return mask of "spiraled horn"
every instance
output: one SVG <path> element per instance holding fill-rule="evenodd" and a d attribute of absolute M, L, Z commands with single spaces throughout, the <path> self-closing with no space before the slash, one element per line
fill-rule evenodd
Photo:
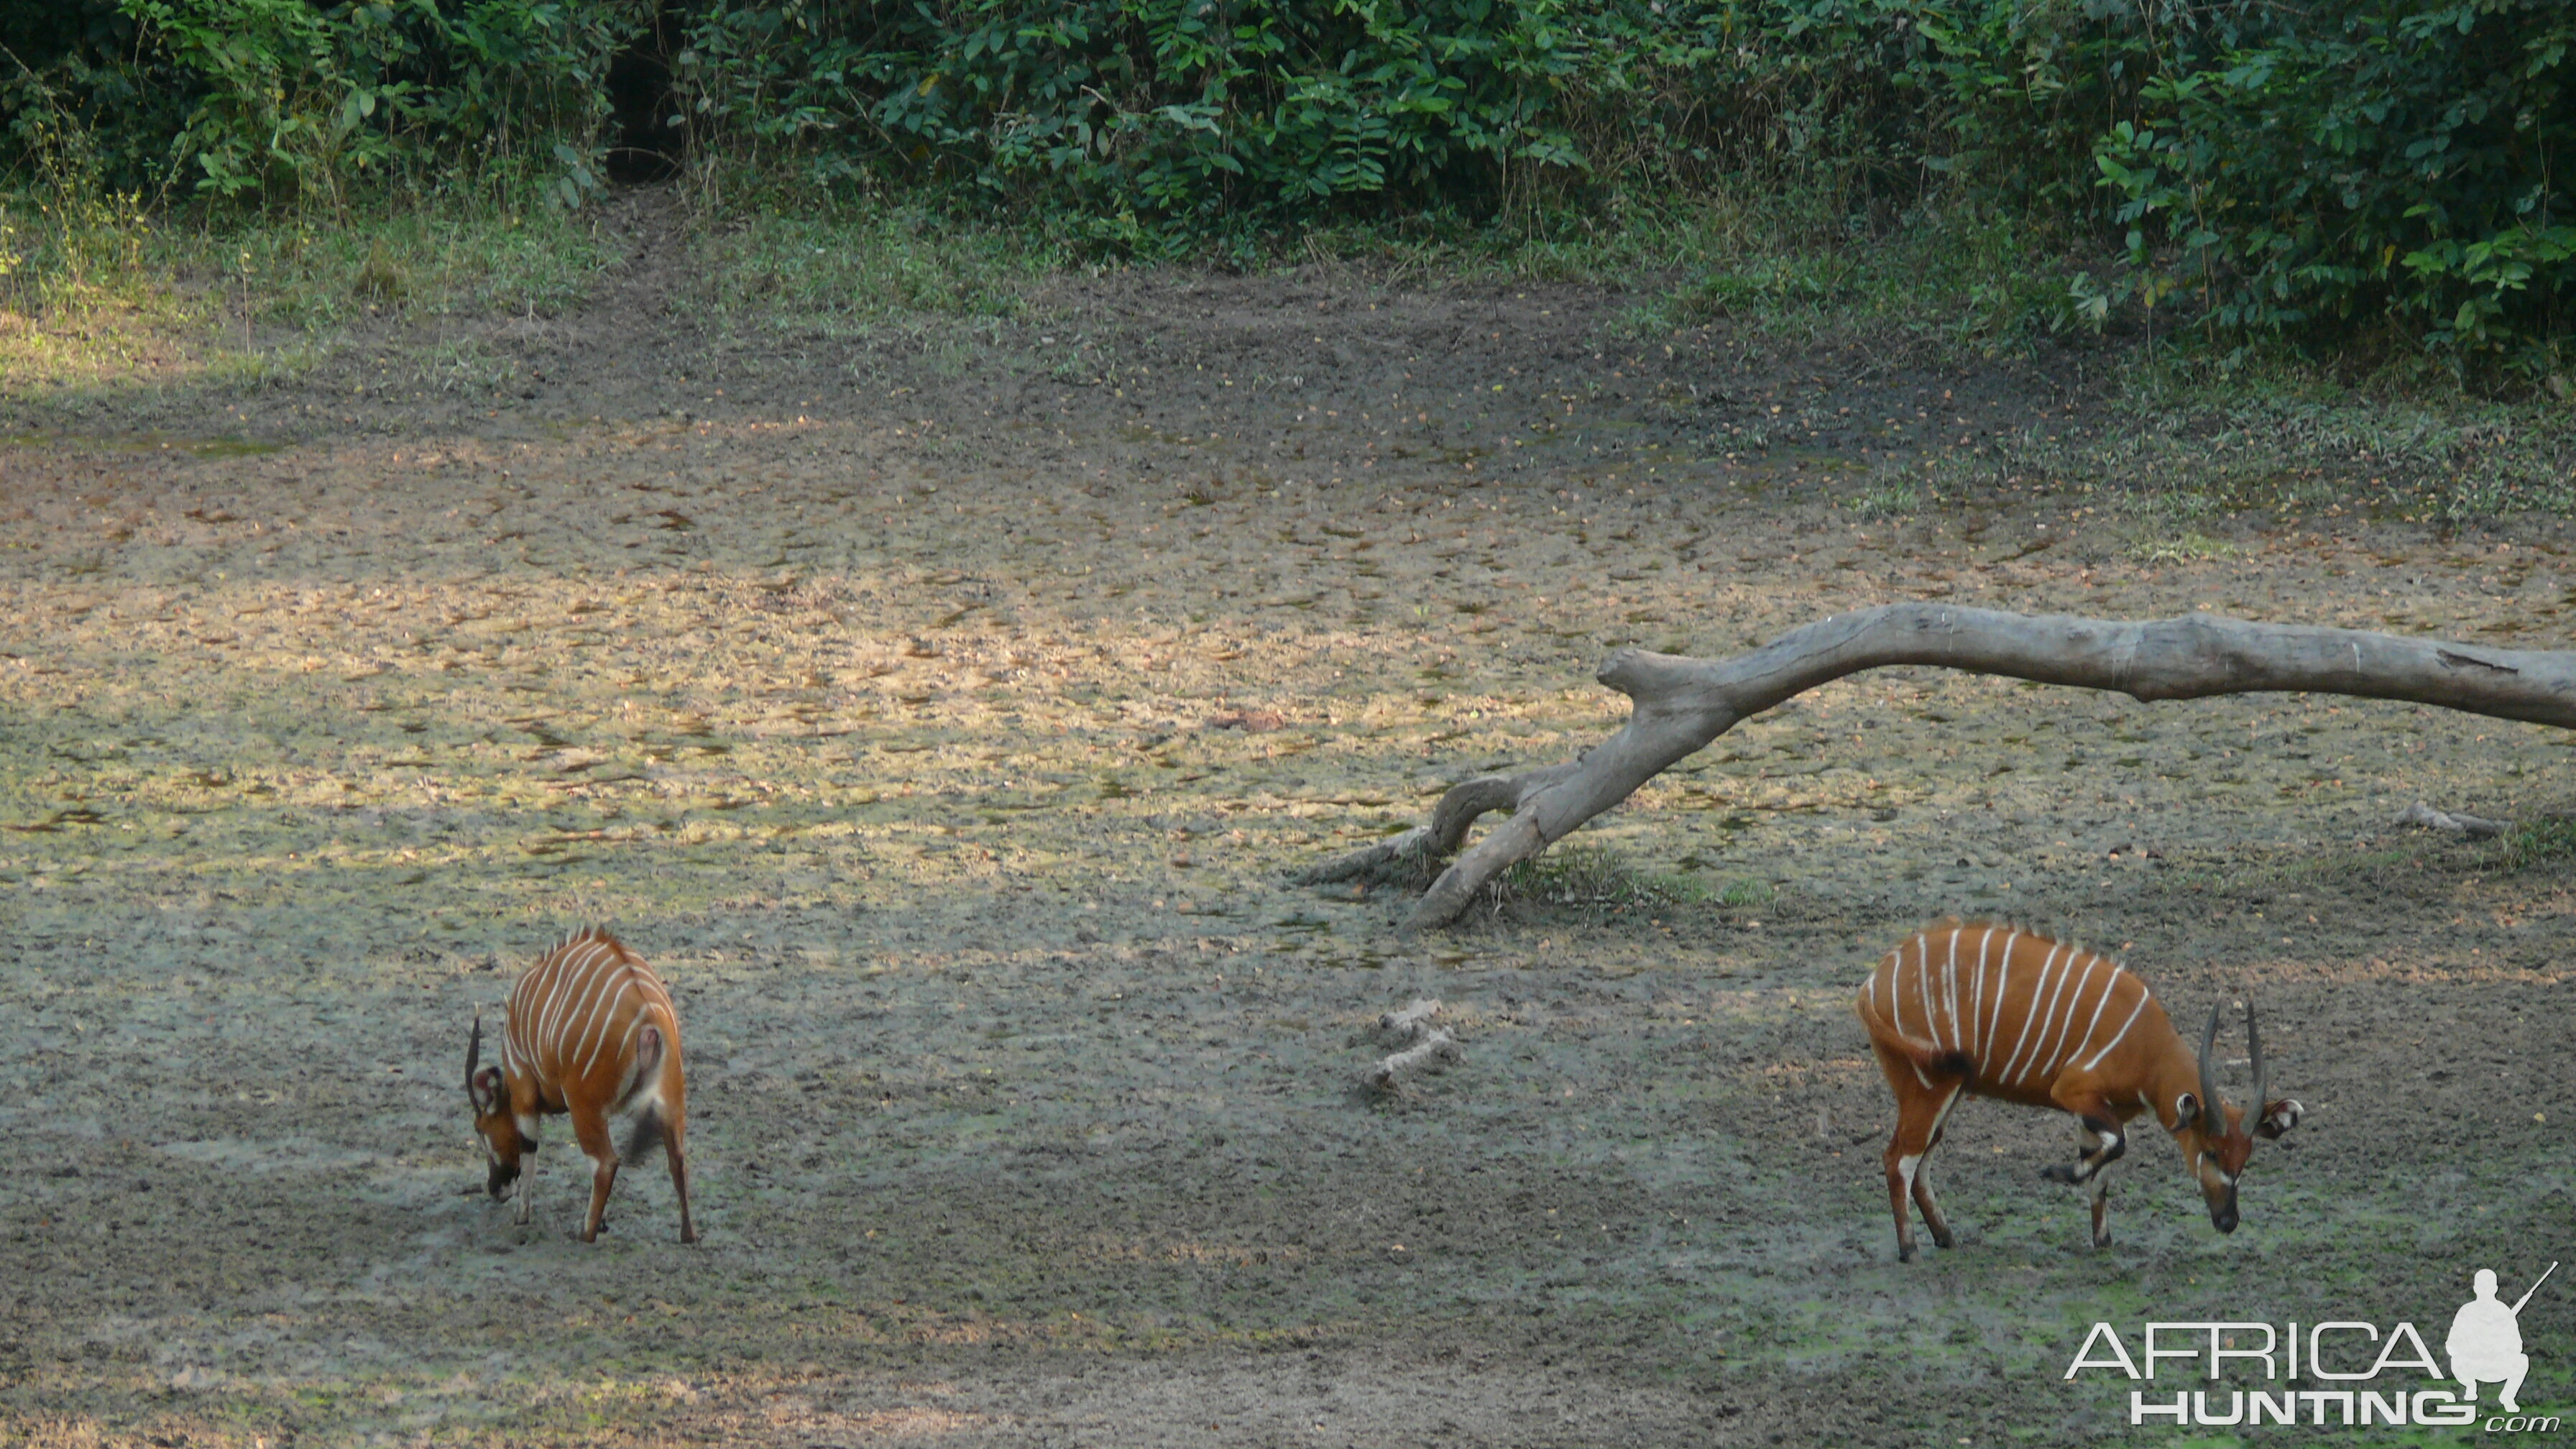
<path fill-rule="evenodd" d="M 2252 1078 L 2252 1094 L 2247 1109 L 2247 1117 L 2259 1122 L 2267 1109 L 2268 1101 L 2266 1094 L 2266 1066 L 2252 1007 L 2249 1001 L 2246 1012 L 2250 1066 Z M 2254 1122 L 2248 1122 L 2249 1131 Z"/>
<path fill-rule="evenodd" d="M 2213 1003 L 2199 1051 L 2198 1061 L 2203 1131 L 2213 1133 L 2223 1130 L 2224 1116 L 2215 1081 L 2213 1066 L 2213 1050 L 2220 1017 L 2220 1006 Z"/>
<path fill-rule="evenodd" d="M 478 1006 L 469 1041 L 469 1049 L 465 1072 L 465 1080 L 470 1099 L 479 1112 L 483 1106 L 474 1081 L 479 1064 L 480 1040 L 480 1011 Z"/>

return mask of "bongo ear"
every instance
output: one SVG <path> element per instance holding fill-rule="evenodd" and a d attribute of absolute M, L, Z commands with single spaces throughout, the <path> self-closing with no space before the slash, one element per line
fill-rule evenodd
<path fill-rule="evenodd" d="M 2304 1114 L 2304 1106 L 2294 1099 L 2280 1099 L 2269 1103 L 2265 1106 L 2262 1117 L 2253 1130 L 2255 1135 L 2267 1139 L 2276 1139 L 2297 1126 Z"/>

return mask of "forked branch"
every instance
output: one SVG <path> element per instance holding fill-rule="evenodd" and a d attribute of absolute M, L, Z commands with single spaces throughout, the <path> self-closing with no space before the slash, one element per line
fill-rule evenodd
<path fill-rule="evenodd" d="M 2257 623 L 2207 614 L 2131 623 L 1906 602 L 1864 610 L 1806 625 L 1751 653 L 1718 662 L 1623 648 L 1606 659 L 1596 677 L 1633 699 L 1632 716 L 1619 731 L 1574 762 L 1466 781 L 1445 793 L 1429 825 L 1329 861 L 1306 874 L 1308 881 L 1390 878 L 1450 861 L 1415 904 L 1406 930 L 1450 925 L 1494 877 L 1619 803 L 1656 774 L 1702 748 L 1742 721 L 1815 687 L 1859 671 L 1891 665 L 1929 665 L 2045 683 L 2123 692 L 2143 702 L 2269 691 L 2300 691 L 2408 701 L 2507 719 L 2576 728 L 2576 652 L 2509 651 L 2351 630 Z M 1459 854 L 1469 826 L 1482 814 L 1507 808 L 1511 817 Z"/>

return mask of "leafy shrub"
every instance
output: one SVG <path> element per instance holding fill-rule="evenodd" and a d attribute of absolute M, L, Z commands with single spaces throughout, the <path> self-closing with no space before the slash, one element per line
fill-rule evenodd
<path fill-rule="evenodd" d="M 38 157 L 66 127 L 88 132 L 102 184 L 115 191 L 340 208 L 352 186 L 387 186 L 455 175 L 535 175 L 560 199 L 573 204 L 600 186 L 592 161 L 610 57 L 644 28 L 651 0 L 352 0 L 336 4 L 280 0 L 0 0 L 0 33 L 25 36 L 36 55 L 0 54 L 0 111 L 21 164 Z"/>
<path fill-rule="evenodd" d="M 2108 127 L 2093 147 L 2144 296 L 2188 293 L 2210 325 L 2231 330 L 2286 328 L 2386 311 L 2418 317 L 2428 339 L 2439 345 L 2492 348 L 2513 334 L 2554 329 L 2576 268 L 2576 234 L 2550 166 L 2576 137 L 2566 78 L 2576 13 L 2554 0 L 2487 0 L 2432 6 L 2400 0 L 2350 0 L 2314 9 L 2238 6 L 2231 23 L 2180 28 L 2140 96 L 2137 115 Z"/>
<path fill-rule="evenodd" d="M 621 112 L 685 130 L 700 157 L 787 158 L 830 186 L 925 182 L 1071 223 L 1066 230 L 1111 249 L 1152 252 L 1338 219 L 1602 217 L 1611 198 L 1647 194 L 1795 195 L 1830 247 L 1938 212 L 2098 261 L 2070 284 L 2037 274 L 2024 250 L 1972 299 L 1980 312 L 2047 313 L 2057 324 L 2173 314 L 2227 337 L 2398 322 L 2439 347 L 2508 349 L 2561 328 L 2576 246 L 2556 169 L 2576 122 L 2565 84 L 2576 11 L 2557 0 L 1370 0 L 0 0 L 0 31 L 25 47 L 0 58 L 0 112 L 20 167 L 66 128 L 85 128 L 103 185 L 222 201 L 338 205 L 350 187 L 462 175 L 541 186 L 569 206 L 594 191 L 615 60 L 652 81 Z M 1710 302 L 1842 274 L 1753 270 L 1712 277 Z"/>

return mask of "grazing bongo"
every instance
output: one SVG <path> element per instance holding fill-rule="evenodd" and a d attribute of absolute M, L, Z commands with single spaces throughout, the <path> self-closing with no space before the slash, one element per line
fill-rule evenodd
<path fill-rule="evenodd" d="M 1861 988 L 1856 1007 L 1899 1106 L 1899 1121 L 1883 1158 L 1902 1261 L 1916 1252 L 1907 1200 L 1919 1206 L 1936 1245 L 1955 1245 L 1923 1173 L 1923 1158 L 1941 1141 L 1945 1121 L 1962 1092 L 2070 1113 L 2080 1122 L 2078 1161 L 2044 1170 L 2051 1180 L 2090 1185 L 2093 1245 L 2108 1246 L 2106 1168 L 2126 1151 L 2125 1123 L 2147 1110 L 2173 1135 L 2204 1195 L 2213 1225 L 2224 1234 L 2238 1225 L 2237 1184 L 2256 1136 L 2274 1139 L 2297 1124 L 2305 1109 L 2296 1100 L 2265 1100 L 2265 1065 L 2251 1007 L 2246 1015 L 2254 1101 L 2262 1106 L 2249 1136 L 2242 1107 L 2221 1102 L 2210 1060 L 2220 1015 L 2214 1005 L 2198 1053 L 2188 1049 L 2142 980 L 2103 956 L 2007 925 L 1946 920 L 1918 931 L 1884 959 Z"/>
<path fill-rule="evenodd" d="M 645 963 L 603 928 L 587 927 L 564 938 L 521 977 L 510 994 L 499 1067 L 480 1067 L 481 1029 L 479 1010 L 469 1042 L 466 1080 L 477 1130 L 489 1154 L 488 1192 L 498 1201 L 524 1173 L 515 1221 L 528 1223 L 539 1117 L 568 1112 L 576 1140 L 595 1167 L 583 1242 L 596 1239 L 620 1162 L 641 1157 L 657 1142 L 664 1148 L 678 1201 L 682 1243 L 696 1241 L 690 1212 L 685 1151 L 685 1084 L 676 1014 L 669 994 Z M 623 1157 L 612 1146 L 608 1123 L 611 1114 L 632 1116 Z"/>

